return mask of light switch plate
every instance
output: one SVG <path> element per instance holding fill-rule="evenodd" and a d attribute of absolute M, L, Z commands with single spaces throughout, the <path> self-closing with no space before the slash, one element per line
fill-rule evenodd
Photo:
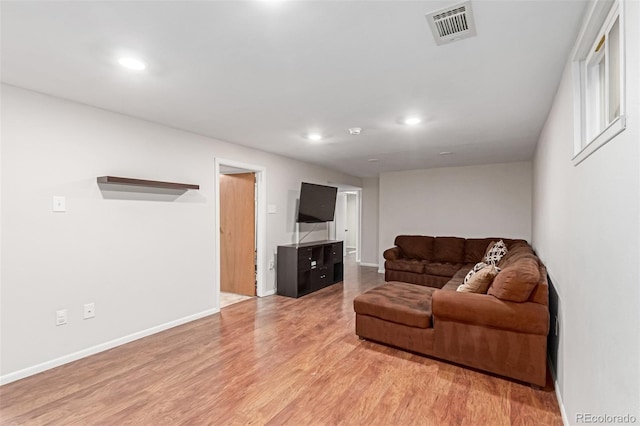
<path fill-rule="evenodd" d="M 53 203 L 52 208 L 54 212 L 66 212 L 66 198 L 63 196 L 53 196 Z"/>
<path fill-rule="evenodd" d="M 277 206 L 274 204 L 268 204 L 267 209 L 267 213 L 270 214 L 276 214 L 277 212 Z"/>
<path fill-rule="evenodd" d="M 62 309 L 64 310 L 60 310 L 56 311 L 56 326 L 64 325 L 67 324 L 67 309 Z"/>

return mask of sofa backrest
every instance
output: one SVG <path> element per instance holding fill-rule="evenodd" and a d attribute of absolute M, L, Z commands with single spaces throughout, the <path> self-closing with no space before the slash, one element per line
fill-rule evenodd
<path fill-rule="evenodd" d="M 470 238 L 466 239 L 465 248 L 465 254 L 464 263 L 476 263 L 481 262 L 488 246 L 492 241 L 498 241 L 500 238 Z"/>
<path fill-rule="evenodd" d="M 508 250 L 519 245 L 522 245 L 529 246 L 528 242 L 526 240 L 520 239 L 511 239 L 503 238 L 503 240 L 507 246 Z"/>
<path fill-rule="evenodd" d="M 433 256 L 432 260 L 436 262 L 459 263 L 463 263 L 465 256 L 465 239 L 457 237 L 436 237 L 434 243 Z"/>
<path fill-rule="evenodd" d="M 400 248 L 404 256 L 410 259 L 426 260 L 437 262 L 460 263 L 477 263 L 481 261 L 489 244 L 493 241 L 497 241 L 501 239 L 506 243 L 508 249 L 522 245 L 529 247 L 527 242 L 521 239 L 491 238 L 479 238 L 439 237 L 416 235 L 400 235 L 395 238 L 394 244 Z"/>
<path fill-rule="evenodd" d="M 508 248 L 507 254 L 499 261 L 497 266 L 502 269 L 512 265 L 519 260 L 527 258 L 531 258 L 535 260 L 540 263 L 538 258 L 533 251 L 533 249 L 525 242 L 520 242 L 518 243 L 512 243 Z"/>
<path fill-rule="evenodd" d="M 476 263 L 481 262 L 488 246 L 492 242 L 496 242 L 502 239 L 507 246 L 508 251 L 513 247 L 524 244 L 524 245 L 528 246 L 527 241 L 520 239 L 511 239 L 496 237 L 491 238 L 472 238 L 466 239 L 465 248 L 465 256 L 464 263 Z"/>
<path fill-rule="evenodd" d="M 406 258 L 424 260 L 432 260 L 433 256 L 434 242 L 435 238 L 430 236 L 406 235 L 400 235 L 395 238 L 394 244 L 399 247 Z"/>

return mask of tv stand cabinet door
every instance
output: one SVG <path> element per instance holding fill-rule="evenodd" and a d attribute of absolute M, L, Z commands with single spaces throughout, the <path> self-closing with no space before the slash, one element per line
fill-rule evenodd
<path fill-rule="evenodd" d="M 311 271 L 311 287 L 312 291 L 316 291 L 333 284 L 332 280 L 333 276 L 333 267 L 324 266 Z"/>
<path fill-rule="evenodd" d="M 341 241 L 332 244 L 331 257 L 332 270 L 331 271 L 331 282 L 335 283 L 343 281 L 344 265 L 343 246 L 343 242 Z"/>

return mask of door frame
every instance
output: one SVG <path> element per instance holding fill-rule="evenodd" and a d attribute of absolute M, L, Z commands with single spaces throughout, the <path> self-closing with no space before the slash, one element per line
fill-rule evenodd
<path fill-rule="evenodd" d="M 214 285 L 216 305 L 219 309 L 220 303 L 220 166 L 222 165 L 246 170 L 248 172 L 254 172 L 256 176 L 256 196 L 257 200 L 256 235 L 256 296 L 262 297 L 274 294 L 274 290 L 268 291 L 266 287 L 266 279 L 267 275 L 266 266 L 266 226 L 267 216 L 266 193 L 266 167 L 217 157 L 214 160 L 214 180 L 215 202 L 214 214 L 215 232 L 215 252 L 214 256 L 215 260 Z"/>
<path fill-rule="evenodd" d="M 357 203 L 357 207 L 358 233 L 356 253 L 356 261 L 359 265 L 361 263 L 362 245 L 362 189 L 356 189 Z"/>

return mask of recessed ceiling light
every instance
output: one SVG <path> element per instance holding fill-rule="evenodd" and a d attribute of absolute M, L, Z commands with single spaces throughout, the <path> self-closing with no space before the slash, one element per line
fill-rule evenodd
<path fill-rule="evenodd" d="M 321 134 L 315 133 L 311 133 L 307 135 L 307 139 L 308 139 L 312 141 L 319 141 L 323 138 Z"/>
<path fill-rule="evenodd" d="M 446 151 L 442 151 L 444 152 L 440 152 L 439 155 L 452 155 L 453 153 L 454 152 Z"/>
<path fill-rule="evenodd" d="M 380 161 L 376 158 L 371 158 L 366 161 L 370 162 L 374 163 L 372 162 L 377 162 Z"/>
<path fill-rule="evenodd" d="M 140 60 L 134 58 L 128 57 L 123 57 L 118 60 L 120 65 L 126 68 L 133 70 L 140 71 L 146 69 L 146 67 L 145 63 Z"/>
<path fill-rule="evenodd" d="M 417 117 L 409 117 L 404 120 L 404 124 L 410 125 L 414 125 L 418 124 L 422 121 L 421 118 Z"/>
<path fill-rule="evenodd" d="M 352 128 L 350 128 L 348 129 L 350 134 L 353 135 L 358 135 L 362 132 L 362 128 L 356 127 Z"/>

